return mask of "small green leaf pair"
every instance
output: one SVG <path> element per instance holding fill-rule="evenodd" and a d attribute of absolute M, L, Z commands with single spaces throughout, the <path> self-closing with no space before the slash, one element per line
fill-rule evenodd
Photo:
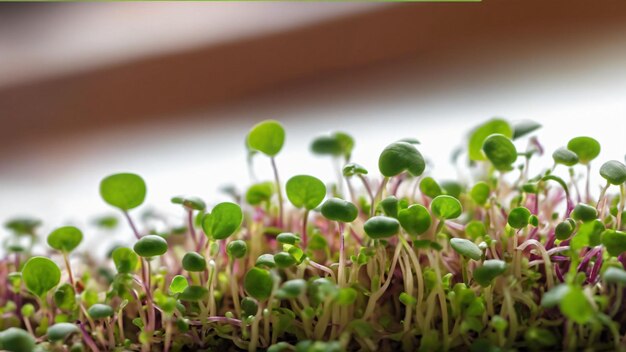
<path fill-rule="evenodd" d="M 307 175 L 298 175 L 289 179 L 286 184 L 286 191 L 288 199 L 295 207 L 310 210 L 314 209 L 321 204 L 326 195 L 326 187 L 324 183 L 315 177 Z"/>
<path fill-rule="evenodd" d="M 224 202 L 215 206 L 210 213 L 205 214 L 202 221 L 202 226 L 205 233 L 208 237 L 217 240 L 224 240 L 236 232 L 243 222 L 243 213 L 239 205 L 229 202 Z"/>
<path fill-rule="evenodd" d="M 266 120 L 259 123 L 254 126 L 249 133 L 247 139 L 247 145 L 251 148 L 259 151 L 270 157 L 276 156 L 281 150 L 284 144 L 285 138 L 285 131 L 282 125 L 278 121 L 272 120 Z"/>
<path fill-rule="evenodd" d="M 272 275 L 269 271 L 256 267 L 252 267 L 246 274 L 244 278 L 244 287 L 248 294 L 256 299 L 261 301 L 269 298 L 271 294 L 273 289 L 274 281 Z"/>
<path fill-rule="evenodd" d="M 563 315 L 575 322 L 579 324 L 585 324 L 594 318 L 595 310 L 582 289 L 576 286 L 564 284 L 560 284 L 544 294 L 541 301 L 541 305 L 545 307 L 553 307 L 558 305 Z"/>
<path fill-rule="evenodd" d="M 424 158 L 413 144 L 405 142 L 395 142 L 386 147 L 381 154 L 379 158 L 379 169 L 382 175 L 386 177 L 392 177 L 406 171 L 413 176 L 419 176 L 424 172 L 425 166 Z"/>
<path fill-rule="evenodd" d="M 29 291 L 42 299 L 48 292 L 59 284 L 61 275 L 60 269 L 54 262 L 47 258 L 36 256 L 29 259 L 25 264 L 22 270 L 22 276 L 24 283 Z"/>
<path fill-rule="evenodd" d="M 320 136 L 314 139 L 311 145 L 311 150 L 314 154 L 323 155 L 328 155 L 336 157 L 342 156 L 347 160 L 349 160 L 354 146 L 354 139 L 348 134 L 341 132 L 335 132 L 329 135 Z"/>
<path fill-rule="evenodd" d="M 50 247 L 55 249 L 64 253 L 68 253 L 74 250 L 81 242 L 83 238 L 82 232 L 78 228 L 71 226 L 66 226 L 58 228 L 49 234 L 47 241 Z"/>

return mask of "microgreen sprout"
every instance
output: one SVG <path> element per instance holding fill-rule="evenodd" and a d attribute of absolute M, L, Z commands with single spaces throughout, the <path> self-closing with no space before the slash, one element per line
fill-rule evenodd
<path fill-rule="evenodd" d="M 532 120 L 513 123 L 497 117 L 474 128 L 454 157 L 459 166 L 463 157 L 469 170 L 456 179 L 434 178 L 419 149 L 417 138 L 407 138 L 388 144 L 378 157 L 378 171 L 372 172 L 351 160 L 357 145 L 347 133 L 335 132 L 314 138 L 310 148 L 313 154 L 333 157 L 338 178 L 336 185 L 309 175 L 296 175 L 281 184 L 275 158 L 283 149 L 286 133 L 279 121 L 267 120 L 251 128 L 246 140 L 251 175 L 255 177 L 251 158 L 259 153 L 269 157 L 274 173 L 273 182 L 252 181 L 244 194 L 230 188 L 231 202 L 215 203 L 193 196 L 174 196 L 170 201 L 183 209 L 184 218 L 177 222 L 154 211 L 141 218 L 141 233 L 129 213 L 145 202 L 147 185 L 139 175 L 122 173 L 105 177 L 100 184 L 101 198 L 124 214 L 136 239 L 130 246 L 112 247 L 104 260 L 79 246 L 94 235 L 91 228 L 59 227 L 50 232 L 45 243 L 39 241 L 41 221 L 27 216 L 6 221 L 5 255 L 0 262 L 0 349 L 10 351 L 177 351 L 200 350 L 233 351 L 400 351 L 621 350 L 626 332 L 624 298 L 626 283 L 626 199 L 626 165 L 616 160 L 599 162 L 600 190 L 596 196 L 589 185 L 591 165 L 600 155 L 600 143 L 591 137 L 576 137 L 547 156 L 549 167 L 533 175 L 529 163 L 544 154 L 535 132 L 542 126 Z M 98 234 L 115 229 L 117 218 L 106 215 L 87 222 L 97 228 Z M 39 244 L 47 244 L 49 250 L 42 253 Z M 349 193 L 341 194 L 344 181 Z"/>
<path fill-rule="evenodd" d="M 270 158 L 271 163 L 274 173 L 277 195 L 278 193 L 279 221 L 279 226 L 282 226 L 283 218 L 283 202 L 282 193 L 278 171 L 275 160 L 276 155 L 282 150 L 285 139 L 285 132 L 283 127 L 279 122 L 272 120 L 266 120 L 255 125 L 250 131 L 247 137 L 247 144 L 251 149 L 260 151 L 261 152 Z"/>
<path fill-rule="evenodd" d="M 297 208 L 305 208 L 302 223 L 302 236 L 303 246 L 306 248 L 308 242 L 307 231 L 307 227 L 309 212 L 321 204 L 326 194 L 326 187 L 323 182 L 313 176 L 303 175 L 298 175 L 289 179 L 286 184 L 286 191 L 289 201 Z"/>

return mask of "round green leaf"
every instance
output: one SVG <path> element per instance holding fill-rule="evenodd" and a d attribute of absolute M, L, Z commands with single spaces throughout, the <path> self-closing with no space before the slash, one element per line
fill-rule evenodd
<path fill-rule="evenodd" d="M 294 279 L 285 282 L 276 292 L 276 296 L 281 299 L 292 299 L 296 298 L 302 294 L 306 289 L 307 282 L 302 279 Z"/>
<path fill-rule="evenodd" d="M 486 182 L 480 181 L 473 186 L 471 192 L 470 190 L 470 195 L 473 200 L 478 204 L 480 205 L 484 205 L 487 201 L 489 197 L 491 191 L 489 186 Z"/>
<path fill-rule="evenodd" d="M 530 224 L 535 227 L 539 226 L 539 219 L 536 214 L 535 216 L 534 214 L 529 217 L 529 224 Z"/>
<path fill-rule="evenodd" d="M 559 339 L 548 329 L 531 326 L 525 331 L 524 336 L 525 342 L 529 345 L 530 349 L 534 351 L 549 350 L 549 347 L 555 346 L 559 343 Z"/>
<path fill-rule="evenodd" d="M 430 214 L 424 206 L 420 204 L 413 204 L 407 208 L 403 209 L 398 212 L 398 219 L 403 229 L 408 233 L 415 236 L 420 235 L 426 232 L 430 228 L 432 221 Z"/>
<path fill-rule="evenodd" d="M 300 237 L 297 236 L 292 233 L 282 233 L 276 236 L 276 238 L 279 243 L 283 244 L 287 244 L 294 245 L 300 242 Z"/>
<path fill-rule="evenodd" d="M 119 221 L 117 217 L 113 215 L 103 215 L 93 219 L 93 224 L 94 224 L 99 228 L 107 230 L 115 229 L 118 225 Z"/>
<path fill-rule="evenodd" d="M 48 235 L 47 241 L 49 246 L 53 248 L 62 252 L 68 253 L 75 249 L 81 242 L 83 238 L 83 234 L 78 228 L 71 226 L 64 226 L 56 229 Z"/>
<path fill-rule="evenodd" d="M 570 242 L 570 246 L 573 251 L 577 251 L 587 246 L 591 246 L 593 247 L 601 244 L 601 236 L 605 229 L 604 223 L 597 219 L 592 221 L 586 222 L 581 224 L 576 233 Z"/>
<path fill-rule="evenodd" d="M 200 286 L 193 285 L 185 288 L 183 292 L 178 295 L 179 299 L 186 301 L 198 301 L 202 300 L 206 298 L 208 294 L 208 289 L 204 287 Z"/>
<path fill-rule="evenodd" d="M 36 228 L 41 225 L 41 221 L 37 219 L 31 218 L 13 218 L 5 223 L 4 226 L 18 235 L 29 234 L 33 234 Z"/>
<path fill-rule="evenodd" d="M 370 238 L 377 239 L 390 237 L 398 233 L 400 227 L 400 223 L 394 218 L 383 216 L 374 216 L 367 220 L 364 224 L 364 229 L 366 233 Z"/>
<path fill-rule="evenodd" d="M 247 293 L 254 298 L 260 301 L 264 300 L 270 297 L 271 293 L 273 289 L 273 279 L 270 272 L 266 270 L 256 267 L 252 267 L 246 274 L 244 278 L 244 287 Z"/>
<path fill-rule="evenodd" d="M 257 301 L 253 299 L 248 297 L 244 297 L 241 301 L 242 315 L 244 317 L 248 317 L 257 315 L 258 307 Z"/>
<path fill-rule="evenodd" d="M 3 350 L 13 352 L 29 352 L 35 350 L 35 338 L 30 334 L 26 331 L 15 327 L 11 327 L 1 332 L 0 333 L 0 348 Z"/>
<path fill-rule="evenodd" d="M 103 179 L 100 184 L 100 194 L 106 203 L 125 211 L 135 208 L 142 204 L 144 202 L 146 194 L 146 185 L 143 179 L 138 175 L 130 173 L 120 173 L 118 174 L 111 175 Z"/>
<path fill-rule="evenodd" d="M 139 259 L 137 255 L 134 251 L 129 248 L 123 247 L 117 247 L 112 253 L 112 258 L 117 269 L 118 273 L 131 273 L 135 271 L 139 263 Z"/>
<path fill-rule="evenodd" d="M 461 238 L 453 238 L 449 240 L 451 246 L 455 251 L 463 256 L 477 261 L 481 259 L 482 256 L 482 252 L 478 246 L 473 242 L 469 240 Z"/>
<path fill-rule="evenodd" d="M 97 303 L 89 307 L 88 311 L 87 311 L 90 317 L 94 319 L 101 319 L 113 316 L 114 312 L 113 308 L 110 306 L 106 304 Z"/>
<path fill-rule="evenodd" d="M 236 240 L 229 242 L 227 246 L 227 254 L 234 258 L 235 258 L 239 259 L 244 257 L 247 253 L 247 245 L 245 241 L 241 240 Z"/>
<path fill-rule="evenodd" d="M 313 176 L 305 175 L 298 175 L 289 179 L 286 184 L 286 189 L 287 197 L 294 206 L 298 208 L 304 208 L 311 210 L 320 205 L 326 194 L 326 187 L 323 182 Z"/>
<path fill-rule="evenodd" d="M 182 263 L 184 269 L 189 272 L 201 272 L 206 270 L 207 264 L 206 259 L 200 254 L 196 252 L 188 252 L 183 256 Z"/>
<path fill-rule="evenodd" d="M 408 307 L 412 307 L 416 306 L 417 302 L 417 299 L 411 295 L 405 292 L 403 292 L 399 295 L 399 299 L 401 303 Z"/>
<path fill-rule="evenodd" d="M 311 145 L 311 151 L 315 154 L 321 155 L 344 156 L 349 157 L 354 146 L 354 139 L 346 133 L 336 132 L 328 136 L 320 136 L 314 139 Z"/>
<path fill-rule="evenodd" d="M 58 287 L 58 288 L 54 293 L 54 300 L 57 307 L 61 309 L 69 310 L 73 310 L 76 305 L 76 295 L 74 287 L 70 283 L 66 283 Z"/>
<path fill-rule="evenodd" d="M 387 177 L 395 176 L 405 171 L 414 176 L 420 176 L 423 172 L 425 168 L 425 162 L 423 157 L 414 145 L 404 142 L 395 142 L 386 147 L 381 154 L 379 158 L 379 169 L 382 174 Z"/>
<path fill-rule="evenodd" d="M 489 286 L 493 280 L 498 276 L 502 274 L 506 271 L 506 263 L 501 260 L 492 259 L 490 260 L 486 260 L 481 267 L 476 268 L 473 273 L 474 280 L 484 287 Z"/>
<path fill-rule="evenodd" d="M 534 131 L 542 127 L 541 124 L 538 123 L 534 121 L 528 120 L 522 120 L 524 121 L 519 121 L 514 124 L 513 129 L 513 134 L 512 139 L 517 139 Z"/>
<path fill-rule="evenodd" d="M 358 215 L 358 210 L 356 206 L 352 203 L 348 201 L 338 198 L 330 198 L 325 201 L 321 207 L 321 212 L 323 216 L 330 220 L 342 222 L 349 223 L 355 220 Z"/>
<path fill-rule="evenodd" d="M 279 252 L 274 255 L 274 261 L 277 267 L 282 268 L 287 268 L 292 266 L 296 263 L 296 259 L 290 254 L 286 252 Z"/>
<path fill-rule="evenodd" d="M 253 185 L 249 187 L 246 193 L 246 202 L 251 205 L 258 205 L 264 202 L 268 202 L 271 198 L 274 192 L 274 182 L 264 182 L 258 183 Z"/>
<path fill-rule="evenodd" d="M 600 144 L 594 139 L 590 137 L 577 137 L 570 140 L 567 145 L 567 149 L 573 151 L 578 157 L 579 161 L 583 164 L 587 164 L 598 156 L 601 150 Z"/>
<path fill-rule="evenodd" d="M 508 224 L 512 227 L 516 229 L 521 229 L 525 227 L 529 224 L 529 220 L 531 213 L 527 208 L 523 207 L 517 207 L 512 210 L 509 214 L 508 219 Z"/>
<path fill-rule="evenodd" d="M 430 206 L 431 210 L 436 217 L 440 219 L 451 219 L 458 218 L 462 213 L 462 208 L 461 204 L 458 199 L 448 195 L 440 195 L 433 199 Z"/>
<path fill-rule="evenodd" d="M 533 194 L 537 194 L 539 190 L 537 182 L 526 182 L 528 183 L 524 183 L 521 187 L 523 191 L 524 192 Z"/>
<path fill-rule="evenodd" d="M 470 160 L 476 161 L 485 160 L 485 157 L 481 151 L 485 140 L 489 136 L 493 134 L 500 134 L 510 138 L 513 136 L 513 131 L 508 122 L 502 119 L 496 118 L 490 120 L 475 128 L 471 133 L 468 144 L 468 152 Z"/>
<path fill-rule="evenodd" d="M 224 202 L 215 206 L 211 212 L 204 215 L 202 226 L 205 233 L 208 237 L 218 240 L 226 239 L 237 231 L 241 225 L 243 220 L 243 213 L 239 205 L 229 202 Z"/>
<path fill-rule="evenodd" d="M 468 236 L 474 240 L 478 238 L 487 234 L 485 226 L 483 222 L 477 220 L 473 220 L 468 223 L 465 228 L 465 231 Z"/>
<path fill-rule="evenodd" d="M 498 171 L 510 171 L 512 168 L 512 164 L 517 160 L 517 151 L 512 141 L 507 137 L 501 134 L 493 134 L 486 138 L 482 147 L 483 152 L 487 158 Z"/>
<path fill-rule="evenodd" d="M 575 228 L 575 223 L 572 219 L 568 219 L 558 224 L 555 228 L 555 235 L 558 240 L 565 240 L 570 237 L 573 232 Z"/>
<path fill-rule="evenodd" d="M 151 257 L 158 256 L 162 255 L 167 252 L 168 246 L 167 242 L 163 237 L 155 235 L 148 235 L 139 239 L 135 244 L 133 248 L 138 255 L 142 257 Z"/>
<path fill-rule="evenodd" d="M 57 286 L 60 280 L 61 273 L 57 265 L 49 259 L 44 257 L 37 256 L 29 259 L 25 264 L 22 271 L 22 276 L 24 283 L 29 291 L 40 297 L 44 296 L 48 291 Z"/>
<path fill-rule="evenodd" d="M 285 139 L 285 131 L 282 125 L 278 121 L 272 120 L 268 120 L 261 122 L 254 126 L 249 133 L 247 139 L 247 143 L 250 148 L 257 150 L 271 157 L 277 155 L 282 149 Z"/>
<path fill-rule="evenodd" d="M 386 215 L 390 217 L 397 218 L 398 214 L 399 202 L 397 198 L 395 196 L 391 195 L 380 201 L 379 206 L 383 211 L 385 215 Z"/>
<path fill-rule="evenodd" d="M 336 300 L 337 304 L 341 305 L 342 306 L 349 306 L 353 305 L 356 299 L 358 294 L 356 290 L 354 288 L 350 287 L 343 287 L 345 288 L 340 288 L 337 294 Z"/>
<path fill-rule="evenodd" d="M 348 163 L 343 167 L 342 171 L 344 176 L 348 177 L 356 175 L 364 175 L 368 174 L 368 170 L 364 167 L 358 164 L 354 163 Z"/>
<path fill-rule="evenodd" d="M 614 267 L 611 267 L 607 268 L 603 275 L 603 280 L 607 283 L 614 283 L 619 285 L 620 286 L 626 286 L 626 271 L 620 268 Z"/>
<path fill-rule="evenodd" d="M 620 185 L 626 182 L 626 166 L 620 162 L 615 160 L 611 160 L 606 162 L 601 166 L 600 171 L 600 175 L 605 179 L 612 185 Z"/>
<path fill-rule="evenodd" d="M 187 278 L 181 275 L 175 275 L 177 276 L 173 277 L 171 282 L 169 288 L 170 291 L 175 294 L 177 293 L 181 293 L 189 286 Z"/>
<path fill-rule="evenodd" d="M 420 181 L 419 188 L 422 193 L 427 196 L 431 198 L 435 198 L 436 196 L 441 195 L 443 191 L 442 190 L 438 183 L 431 177 L 425 177 Z"/>
<path fill-rule="evenodd" d="M 463 187 L 459 182 L 450 180 L 443 180 L 440 184 L 443 191 L 443 194 L 446 194 L 458 199 L 463 191 Z"/>
<path fill-rule="evenodd" d="M 574 208 L 571 214 L 572 218 L 575 220 L 586 222 L 595 220 L 598 216 L 598 213 L 595 207 L 582 203 L 578 203 Z"/>
<path fill-rule="evenodd" d="M 556 164 L 560 164 L 568 166 L 573 166 L 577 164 L 579 160 L 577 154 L 570 150 L 563 147 L 561 147 L 554 151 L 552 155 L 553 159 Z"/>
<path fill-rule="evenodd" d="M 192 196 L 176 196 L 171 199 L 171 202 L 175 204 L 179 204 L 186 208 L 185 209 L 202 211 L 206 208 L 206 204 L 201 198 Z"/>
<path fill-rule="evenodd" d="M 277 266 L 276 265 L 273 254 L 266 253 L 261 255 L 256 259 L 255 266 L 264 266 L 269 268 L 273 268 Z"/>
<path fill-rule="evenodd" d="M 570 286 L 566 284 L 559 284 L 550 290 L 545 293 L 541 299 L 541 306 L 548 308 L 554 307 L 558 305 L 565 295 L 570 290 Z"/>
<path fill-rule="evenodd" d="M 69 323 L 58 323 L 49 327 L 47 331 L 47 336 L 50 341 L 62 341 L 66 339 L 70 335 L 73 333 L 79 333 L 79 328 L 75 324 Z"/>
<path fill-rule="evenodd" d="M 621 231 L 611 230 L 607 230 L 602 233 L 602 238 L 601 240 L 608 253 L 612 256 L 618 256 L 626 251 L 626 233 Z"/>
<path fill-rule="evenodd" d="M 577 287 L 571 287 L 564 295 L 559 304 L 561 312 L 569 319 L 579 324 L 585 324 L 593 318 L 595 314 L 594 309 L 581 288 Z"/>
<path fill-rule="evenodd" d="M 25 317 L 29 318 L 32 317 L 35 313 L 35 309 L 34 305 L 30 303 L 27 303 L 23 305 L 21 309 L 21 314 Z"/>

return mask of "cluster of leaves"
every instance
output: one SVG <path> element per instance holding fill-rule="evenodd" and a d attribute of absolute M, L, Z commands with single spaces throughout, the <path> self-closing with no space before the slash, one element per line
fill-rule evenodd
<path fill-rule="evenodd" d="M 350 161 L 355 142 L 348 134 L 338 132 L 316 138 L 311 145 L 313 154 L 329 156 L 344 166 L 335 183 L 326 183 L 311 175 L 295 175 L 281 185 L 276 160 L 285 142 L 285 131 L 278 121 L 264 121 L 253 127 L 245 140 L 251 162 L 255 155 L 267 156 L 274 170 L 274 180 L 251 184 L 244 196 L 230 189 L 233 201 L 210 206 L 195 196 L 175 196 L 171 202 L 182 209 L 181 224 L 168 224 L 159 213 L 146 212 L 139 227 L 129 212 L 143 204 L 147 187 L 142 177 L 127 172 L 104 177 L 99 188 L 104 201 L 122 213 L 135 240 L 132 247 L 116 246 L 104 262 L 76 250 L 84 237 L 80 229 L 72 226 L 59 227 L 47 235 L 48 257 L 33 255 L 40 222 L 25 217 L 5 223 L 12 234 L 5 242 L 6 256 L 0 263 L 0 349 L 12 351 L 152 351 L 213 350 L 324 351 L 381 350 L 428 351 L 467 350 L 471 351 L 613 349 L 623 348 L 626 312 L 623 308 L 626 279 L 625 185 L 626 165 L 615 160 L 602 163 L 599 173 L 606 181 L 596 199 L 589 187 L 591 164 L 600 153 L 600 143 L 589 137 L 577 137 L 553 153 L 554 167 L 529 177 L 529 162 L 543 154 L 543 148 L 532 133 L 541 126 L 530 121 L 513 125 L 502 119 L 492 119 L 472 130 L 460 154 L 466 154 L 474 179 L 443 182 L 426 175 L 426 164 L 415 139 L 409 138 L 389 144 L 379 156 L 380 179 L 372 178 L 365 167 Z M 119 226 L 115 216 L 94 221 L 103 231 Z M 515 145 L 527 144 L 523 152 Z M 569 178 L 556 175 L 563 170 Z M 72 265 L 71 256 L 81 260 Z"/>

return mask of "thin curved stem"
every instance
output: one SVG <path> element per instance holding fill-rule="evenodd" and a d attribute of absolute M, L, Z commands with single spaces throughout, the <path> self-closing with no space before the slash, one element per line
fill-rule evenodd
<path fill-rule="evenodd" d="M 75 289 L 76 287 L 75 283 L 68 256 L 68 253 L 64 251 L 63 253 L 63 257 L 66 268 L 67 269 L 70 283 Z"/>
<path fill-rule="evenodd" d="M 123 211 L 123 213 L 127 220 L 132 230 L 134 235 L 135 235 L 136 239 L 140 239 L 141 237 L 133 221 L 128 212 L 129 211 Z"/>
<path fill-rule="evenodd" d="M 284 219 L 283 216 L 283 198 L 281 185 L 279 177 L 278 171 L 274 157 L 271 157 L 270 159 L 274 175 L 279 205 L 279 214 L 278 227 L 282 228 Z"/>
<path fill-rule="evenodd" d="M 302 246 L 304 250 L 306 250 L 308 242 L 307 229 L 308 219 L 310 210 L 306 209 L 303 214 L 302 227 L 301 232 L 302 230 Z"/>

